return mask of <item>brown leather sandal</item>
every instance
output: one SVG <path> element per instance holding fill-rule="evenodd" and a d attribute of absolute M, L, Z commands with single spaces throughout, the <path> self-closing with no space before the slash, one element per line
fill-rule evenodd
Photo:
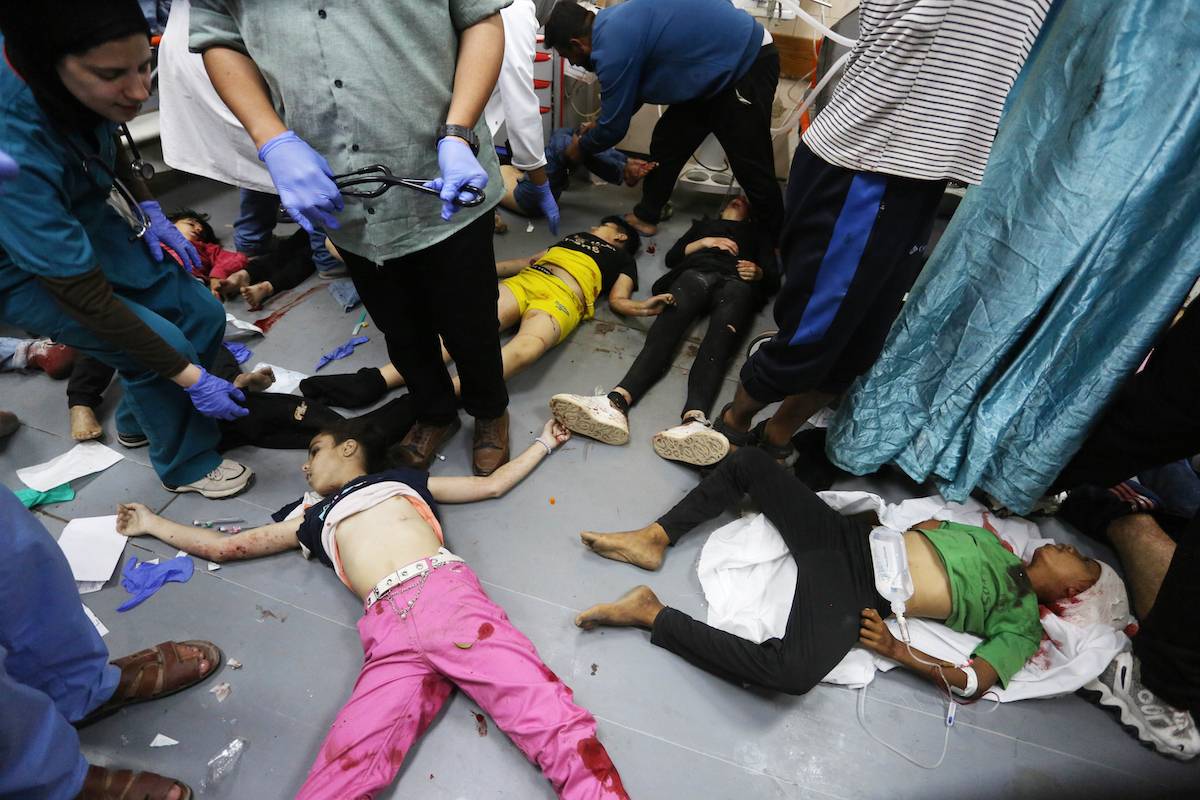
<path fill-rule="evenodd" d="M 138 772 L 128 769 L 110 769 L 89 765 L 83 789 L 76 800 L 166 800 L 171 789 L 177 785 L 181 790 L 179 800 L 192 800 L 193 794 L 191 788 L 182 782 L 151 772 Z"/>
<path fill-rule="evenodd" d="M 113 665 L 121 669 L 120 681 L 111 699 L 81 720 L 75 723 L 75 727 L 83 727 L 110 715 L 123 707 L 168 696 L 199 683 L 216 673 L 222 662 L 222 651 L 210 641 L 190 640 L 182 642 L 165 642 L 112 661 Z M 200 657 L 183 657 L 178 650 L 178 646 L 190 646 L 200 651 Z M 211 666 L 207 674 L 199 675 L 200 660 L 208 660 Z"/>

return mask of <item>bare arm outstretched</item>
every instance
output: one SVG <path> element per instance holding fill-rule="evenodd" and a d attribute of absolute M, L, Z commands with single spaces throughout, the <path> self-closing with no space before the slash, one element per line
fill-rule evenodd
<path fill-rule="evenodd" d="M 210 529 L 176 523 L 155 514 L 139 502 L 118 505 L 117 531 L 127 536 L 149 535 L 195 556 L 215 562 L 221 562 L 254 558 L 298 548 L 297 532 L 302 521 L 301 517 L 226 535 Z"/>
<path fill-rule="evenodd" d="M 555 449 L 570 438 L 570 431 L 551 418 L 545 425 L 541 434 L 522 454 L 508 462 L 486 477 L 463 476 L 455 477 L 430 477 L 428 483 L 429 492 L 440 503 L 465 503 L 501 497 L 519 483 L 544 459 Z"/>
<path fill-rule="evenodd" d="M 526 258 L 516 258 L 499 261 L 496 264 L 497 277 L 501 279 L 514 276 L 543 257 L 547 254 L 547 249 L 544 249 Z"/>

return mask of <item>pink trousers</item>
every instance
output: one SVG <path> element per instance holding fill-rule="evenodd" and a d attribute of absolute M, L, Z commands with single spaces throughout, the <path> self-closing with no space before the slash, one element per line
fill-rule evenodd
<path fill-rule="evenodd" d="M 458 561 L 431 570 L 426 578 L 412 578 L 371 607 L 357 624 L 366 658 L 351 695 L 337 716 L 297 797 L 301 800 L 344 800 L 370 798 L 393 781 L 408 751 L 422 735 L 457 686 L 467 694 L 548 778 L 560 798 L 610 800 L 627 798 L 619 776 L 597 736 L 593 715 L 574 703 L 572 692 L 541 660 L 531 642 L 513 626 L 502 609 L 488 598 L 471 568 Z M 416 598 L 404 617 L 399 614 Z"/>

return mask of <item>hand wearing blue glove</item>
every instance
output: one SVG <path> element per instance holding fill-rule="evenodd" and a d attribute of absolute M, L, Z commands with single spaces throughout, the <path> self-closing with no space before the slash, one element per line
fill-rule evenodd
<path fill-rule="evenodd" d="M 310 234 L 317 228 L 336 229 L 340 226 L 334 214 L 344 209 L 344 202 L 340 192 L 332 178 L 333 173 L 326 159 L 289 129 L 273 138 L 259 148 L 258 157 L 265 163 L 281 199 L 281 204 L 297 224 Z"/>
<path fill-rule="evenodd" d="M 212 375 L 201 367 L 201 377 L 196 383 L 185 389 L 197 411 L 205 416 L 222 420 L 230 420 L 248 415 L 249 410 L 237 403 L 246 401 L 243 392 L 228 381 Z"/>
<path fill-rule="evenodd" d="M 151 222 L 145 232 L 143 238 L 151 256 L 158 262 L 164 261 L 163 246 L 168 247 L 175 252 L 182 261 L 185 269 L 190 272 L 199 271 L 202 267 L 199 255 L 195 247 L 166 217 L 157 201 L 150 200 L 138 203 Z"/>
<path fill-rule="evenodd" d="M 551 233 L 557 235 L 559 229 L 560 213 L 557 203 L 554 197 L 548 180 L 540 185 L 531 180 L 530 184 L 537 193 L 537 204 L 546 218 Z"/>
<path fill-rule="evenodd" d="M 19 167 L 15 161 L 4 151 L 0 150 L 0 186 L 12 179 L 19 173 Z"/>
<path fill-rule="evenodd" d="M 461 208 L 452 202 L 458 198 L 463 187 L 470 185 L 482 190 L 487 186 L 488 180 L 487 172 L 480 165 L 470 147 L 462 139 L 447 137 L 439 141 L 437 146 L 440 177 L 430 181 L 428 185 L 438 191 L 443 203 L 441 217 L 448 221 Z M 461 200 L 470 200 L 473 196 L 468 193 L 461 196 Z"/>

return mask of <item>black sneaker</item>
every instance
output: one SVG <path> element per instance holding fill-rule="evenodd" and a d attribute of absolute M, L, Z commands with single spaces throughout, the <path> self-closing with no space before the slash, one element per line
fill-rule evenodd
<path fill-rule="evenodd" d="M 1161 753 L 1182 760 L 1190 760 L 1200 753 L 1200 734 L 1191 715 L 1168 704 L 1143 685 L 1140 674 L 1140 663 L 1129 651 L 1118 654 L 1099 676 L 1082 687 L 1079 693 L 1118 715 L 1121 725 L 1135 734 L 1140 741 Z"/>
<path fill-rule="evenodd" d="M 148 437 L 142 433 L 134 434 L 127 434 L 118 432 L 117 437 L 119 443 L 126 448 L 131 449 L 141 448 L 148 445 Z"/>

